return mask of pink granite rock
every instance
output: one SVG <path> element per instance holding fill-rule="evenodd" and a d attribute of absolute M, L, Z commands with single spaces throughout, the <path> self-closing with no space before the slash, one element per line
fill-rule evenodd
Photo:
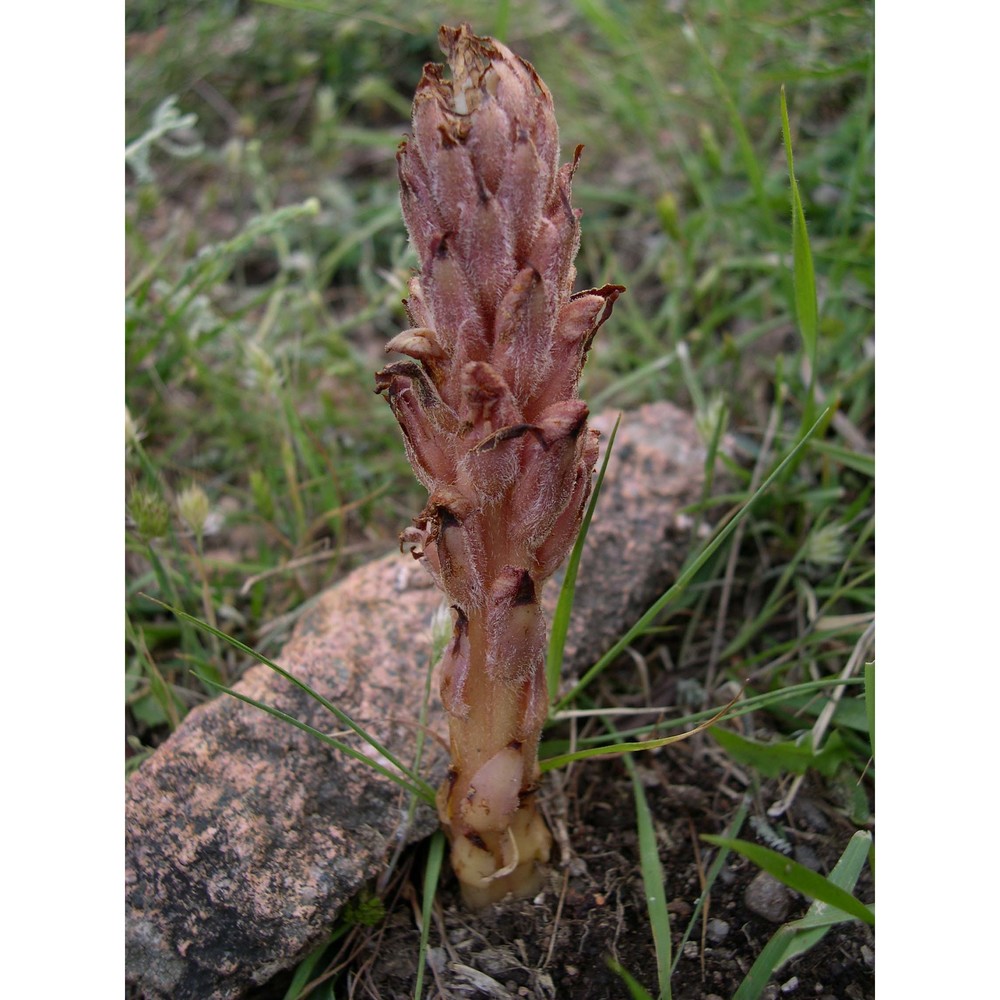
<path fill-rule="evenodd" d="M 403 830 L 408 800 L 392 782 L 296 729 L 234 699 L 222 697 L 192 711 L 172 737 L 132 776 L 126 791 L 126 970 L 134 995 L 153 1000 L 232 1000 L 295 964 L 328 931 L 345 903 L 384 867 L 400 836 L 415 842 L 437 827 L 435 811 L 422 805 L 411 828 Z M 671 582 L 691 544 L 679 511 L 700 497 L 704 454 L 689 416 L 662 402 L 628 414 L 623 422 L 581 563 L 575 608 L 566 647 L 566 683 L 596 660 Z M 412 758 L 429 646 L 430 619 L 442 600 L 419 564 L 408 556 L 394 554 L 360 568 L 323 594 L 302 618 L 278 661 L 370 730 L 405 761 Z M 338 730 L 338 723 L 309 697 L 262 665 L 247 671 L 237 689 L 327 732 Z M 434 787 L 443 779 L 447 757 L 430 743 L 425 775 Z M 444 733 L 444 713 L 435 698 L 429 725 Z M 592 421 L 606 439 L 615 415 L 604 414 Z M 554 582 L 545 593 L 550 611 L 559 589 Z"/>

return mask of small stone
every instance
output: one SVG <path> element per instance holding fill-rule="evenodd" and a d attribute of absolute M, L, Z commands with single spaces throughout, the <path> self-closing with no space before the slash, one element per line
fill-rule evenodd
<path fill-rule="evenodd" d="M 699 946 L 697 942 L 693 941 L 686 941 L 683 947 L 683 953 L 684 957 L 691 959 L 697 958 L 699 954 Z"/>
<path fill-rule="evenodd" d="M 781 985 L 781 993 L 788 994 L 793 992 L 798 988 L 799 982 L 798 977 L 794 976 Z"/>
<path fill-rule="evenodd" d="M 781 923 L 785 921 L 791 906 L 791 896 L 788 889 L 779 881 L 765 871 L 760 871 L 745 891 L 744 900 L 746 906 L 753 913 L 773 923 Z"/>
<path fill-rule="evenodd" d="M 716 944 L 720 943 L 725 939 L 729 932 L 730 926 L 727 922 L 718 918 L 713 918 L 708 921 L 707 928 L 707 936 L 709 940 Z"/>
<path fill-rule="evenodd" d="M 722 868 L 719 874 L 720 881 L 725 885 L 730 885 L 735 881 L 736 877 L 735 871 L 729 865 Z"/>

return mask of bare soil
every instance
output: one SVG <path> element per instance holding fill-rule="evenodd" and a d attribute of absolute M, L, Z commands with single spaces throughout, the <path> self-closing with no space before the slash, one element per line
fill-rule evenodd
<path fill-rule="evenodd" d="M 549 777 L 547 811 L 553 829 L 572 831 L 557 847 L 549 883 L 534 900 L 512 901 L 474 915 L 462 905 L 455 879 L 448 872 L 437 892 L 424 994 L 432 998 L 516 998 L 606 1000 L 631 996 L 621 979 L 607 967 L 607 958 L 615 959 L 655 996 L 657 973 L 639 865 L 634 801 L 630 776 L 619 759 L 576 765 L 561 793 Z M 804 914 L 810 902 L 776 884 L 771 884 L 771 920 L 747 907 L 747 890 L 760 871 L 739 856 L 731 855 L 711 891 L 708 907 L 682 943 L 715 849 L 697 839 L 700 834 L 724 833 L 746 792 L 741 779 L 704 736 L 644 757 L 639 771 L 654 818 L 666 880 L 675 954 L 682 953 L 671 982 L 675 1000 L 730 998 L 777 927 Z M 339 996 L 411 1000 L 417 971 L 422 854 L 417 851 L 383 921 L 353 936 L 341 953 Z M 868 927 L 856 922 L 835 926 L 817 947 L 783 967 L 762 995 L 772 1000 L 776 997 L 861 1000 L 874 997 L 874 935 Z M 805 781 L 780 827 L 798 860 L 827 874 L 857 828 L 835 804 L 822 779 Z M 766 808 L 787 790 L 776 781 L 764 784 L 752 800 L 741 837 L 756 840 L 749 818 L 765 818 Z M 873 889 L 867 866 L 855 892 L 870 903 Z"/>

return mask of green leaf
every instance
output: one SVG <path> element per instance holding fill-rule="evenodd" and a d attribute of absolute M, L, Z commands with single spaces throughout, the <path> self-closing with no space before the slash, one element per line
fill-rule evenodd
<path fill-rule="evenodd" d="M 841 910 L 848 915 L 874 926 L 875 918 L 872 910 L 834 882 L 779 853 L 759 845 L 740 840 L 703 834 L 702 839 L 717 846 L 726 847 L 741 854 L 791 888 L 811 898 L 822 901 Z"/>
<path fill-rule="evenodd" d="M 318 965 L 330 946 L 346 934 L 350 927 L 345 923 L 341 925 L 334 931 L 303 960 L 298 967 L 283 1000 L 298 1000 Z"/>
<path fill-rule="evenodd" d="M 762 950 L 745 978 L 731 1000 L 758 1000 L 770 980 L 780 965 L 781 956 L 794 940 L 796 933 L 787 923 L 775 933 Z"/>
<path fill-rule="evenodd" d="M 671 1000 L 670 974 L 671 970 L 671 935 L 666 900 L 666 889 L 663 869 L 660 861 L 654 826 L 646 798 L 634 764 L 630 756 L 625 756 L 624 761 L 631 777 L 636 810 L 640 863 L 658 970 L 658 983 L 660 1000 Z"/>
<path fill-rule="evenodd" d="M 753 767 L 765 777 L 775 777 L 785 773 L 804 774 L 810 767 L 827 777 L 836 772 L 842 762 L 851 758 L 851 754 L 837 731 L 832 732 L 822 749 L 817 752 L 810 747 L 808 733 L 799 741 L 779 741 L 771 743 L 763 743 L 745 738 L 730 730 L 714 729 L 711 734 L 729 755 L 739 762 Z"/>
<path fill-rule="evenodd" d="M 137 722 L 150 729 L 155 728 L 166 723 L 168 719 L 159 696 L 150 692 L 132 702 L 130 706 L 131 711 Z"/>
<path fill-rule="evenodd" d="M 834 725 L 864 734 L 867 733 L 866 705 L 862 697 L 856 698 L 844 698 L 836 704 L 831 721 Z M 782 703 L 781 713 L 791 720 L 796 720 L 800 723 L 816 719 L 829 702 L 828 699 L 818 699 L 806 695 L 788 699 Z"/>
<path fill-rule="evenodd" d="M 416 983 L 414 987 L 414 1000 L 421 1000 L 433 905 L 443 860 L 445 840 L 444 834 L 438 829 L 431 838 L 424 880 L 421 915 L 421 930 Z"/>
<path fill-rule="evenodd" d="M 653 1000 L 651 994 L 622 966 L 616 961 L 609 957 L 606 961 L 608 968 L 622 979 L 629 991 L 632 1000 Z"/>
<path fill-rule="evenodd" d="M 875 665 L 873 661 L 864 664 L 865 701 L 869 736 L 872 756 L 875 756 L 875 681 L 874 677 Z"/>
<path fill-rule="evenodd" d="M 815 373 L 818 321 L 818 310 L 815 277 L 812 256 L 800 193 L 795 175 L 789 121 L 784 86 L 780 95 L 782 126 L 791 191 L 792 217 L 793 283 L 796 313 L 800 332 L 809 362 L 811 372 Z"/>
<path fill-rule="evenodd" d="M 848 447 L 828 441 L 815 440 L 811 446 L 812 451 L 829 457 L 843 466 L 858 472 L 870 478 L 875 478 L 875 459 L 873 455 L 854 450 Z"/>
<path fill-rule="evenodd" d="M 761 952 L 732 1000 L 755 1000 L 775 973 L 791 959 L 808 951 L 818 943 L 833 925 L 854 919 L 852 915 L 816 898 L 805 916 L 798 920 L 787 923 L 778 930 Z M 864 831 L 857 831 L 829 876 L 829 882 L 850 893 L 856 883 L 872 841 L 871 835 Z"/>

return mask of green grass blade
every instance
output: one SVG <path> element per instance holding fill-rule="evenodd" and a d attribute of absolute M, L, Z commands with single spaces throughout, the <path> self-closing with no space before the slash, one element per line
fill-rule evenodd
<path fill-rule="evenodd" d="M 627 742 L 587 748 L 539 761 L 539 768 L 542 773 L 559 768 L 576 761 L 599 757 L 622 755 L 658 748 L 686 739 L 692 734 L 686 732 L 653 740 Z"/>
<path fill-rule="evenodd" d="M 612 958 L 608 958 L 606 963 L 609 969 L 621 978 L 629 991 L 632 1000 L 653 1000 L 651 994 L 622 966 Z"/>
<path fill-rule="evenodd" d="M 619 414 L 610 435 L 604 456 L 580 530 L 568 561 L 551 627 L 546 672 L 550 705 L 557 697 L 566 637 L 575 594 L 575 588 L 579 564 L 587 533 L 594 513 L 616 437 L 623 415 Z"/>
<path fill-rule="evenodd" d="M 805 917 L 785 924 L 775 934 L 761 952 L 732 1000 L 756 1000 L 774 974 L 791 959 L 808 951 L 818 943 L 832 926 L 854 918 L 850 915 L 817 899 L 812 904 Z M 872 837 L 865 831 L 857 831 L 829 876 L 829 881 L 847 892 L 853 889 L 864 863 Z"/>
<path fill-rule="evenodd" d="M 589 748 L 542 761 L 538 764 L 542 772 L 561 766 L 572 761 L 592 757 L 622 754 L 626 755 L 645 750 L 657 748 L 687 739 L 694 734 L 710 727 L 722 720 L 735 703 L 736 699 L 734 700 L 692 730 L 670 736 L 639 742 L 618 743 L 610 746 Z M 608 728 L 617 735 L 615 730 L 608 723 Z"/>
<path fill-rule="evenodd" d="M 666 902 L 666 891 L 664 873 L 659 856 L 655 830 L 647 800 L 631 756 L 627 755 L 623 758 L 631 777 L 635 802 L 640 863 L 651 930 L 654 942 L 658 973 L 659 1000 L 671 1000 L 670 974 L 671 970 L 671 942 L 669 918 Z"/>
<path fill-rule="evenodd" d="M 427 736 L 427 722 L 429 709 L 432 699 L 434 670 L 444 651 L 444 643 L 439 643 L 435 635 L 425 674 L 424 690 L 418 718 L 419 727 L 417 731 L 414 755 L 413 774 L 419 774 L 423 760 L 423 754 Z M 411 804 L 411 821 L 413 808 Z"/>
<path fill-rule="evenodd" d="M 556 711 L 564 709 L 588 684 L 614 661 L 621 652 L 653 623 L 664 607 L 682 593 L 705 564 L 728 538 L 752 508 L 756 502 L 795 459 L 815 432 L 825 420 L 830 411 L 826 410 L 742 507 L 722 528 L 680 575 L 677 580 L 640 618 L 617 643 L 588 670 L 577 684 L 555 706 Z"/>
<path fill-rule="evenodd" d="M 752 767 L 765 777 L 776 777 L 785 773 L 804 774 L 811 768 L 830 778 L 844 762 L 850 759 L 852 755 L 838 731 L 834 731 L 821 749 L 814 749 L 808 735 L 798 741 L 784 740 L 764 743 L 744 737 L 730 730 L 716 729 L 711 734 L 732 760 Z"/>
<path fill-rule="evenodd" d="M 869 737 L 872 755 L 873 759 L 875 755 L 875 681 L 874 676 L 875 666 L 874 662 L 869 662 L 864 665 L 865 702 Z"/>
<path fill-rule="evenodd" d="M 685 37 L 690 41 L 706 68 L 723 102 L 739 147 L 744 167 L 758 206 L 764 218 L 769 221 L 771 216 L 768 206 L 763 172 L 741 114 L 729 88 L 701 40 L 693 24 L 689 21 L 683 30 Z"/>
<path fill-rule="evenodd" d="M 623 18 L 621 10 L 611 11 L 602 0 L 574 0 L 573 4 L 584 18 L 595 28 L 619 46 L 626 47 L 634 45 L 634 41 L 628 34 L 623 24 Z"/>
<path fill-rule="evenodd" d="M 349 929 L 348 924 L 341 924 L 302 961 L 298 967 L 283 1000 L 298 1000 L 318 964 L 323 957 L 329 947 L 346 934 Z"/>
<path fill-rule="evenodd" d="M 328 710 L 344 725 L 353 731 L 408 778 L 422 788 L 421 796 L 434 793 L 429 785 L 398 760 L 384 745 L 360 726 L 344 712 L 309 686 L 256 650 L 233 637 L 198 618 L 154 598 L 149 598 L 179 618 L 224 641 L 236 649 L 263 664 L 293 684 Z M 255 703 L 212 681 L 211 686 L 250 703 Z M 203 680 L 207 679 L 198 675 Z"/>
<path fill-rule="evenodd" d="M 783 135 L 791 190 L 792 217 L 793 282 L 795 306 L 800 332 L 814 379 L 818 328 L 818 308 L 814 268 L 802 202 L 795 174 L 789 122 L 784 86 L 781 87 L 780 97 Z"/>
<path fill-rule="evenodd" d="M 861 453 L 829 441 L 815 441 L 812 446 L 812 450 L 821 455 L 828 456 L 847 468 L 852 469 L 870 478 L 874 478 L 875 472 L 875 460 L 873 455 Z"/>
<path fill-rule="evenodd" d="M 433 904 L 444 856 L 445 837 L 439 829 L 431 838 L 424 880 L 421 919 L 421 932 L 417 968 L 417 975 L 414 991 L 414 1000 L 421 1000 L 423 988 L 423 979 L 425 970 Z"/>
<path fill-rule="evenodd" d="M 746 841 L 703 834 L 702 839 L 717 846 L 724 846 L 741 854 L 791 888 L 805 895 L 833 906 L 856 918 L 874 926 L 875 919 L 873 911 L 835 883 L 778 852 Z"/>
<path fill-rule="evenodd" d="M 326 734 L 282 711 L 234 690 L 195 672 L 201 681 L 216 690 L 264 712 L 301 730 L 343 753 L 367 765 L 380 774 L 390 779 L 406 791 L 421 798 L 429 804 L 434 805 L 435 797 L 433 790 L 424 781 L 419 785 L 413 784 L 363 753 L 337 739 Z M 405 772 L 407 777 L 414 778 L 409 773 Z"/>
<path fill-rule="evenodd" d="M 495 6 L 494 13 L 494 20 L 492 30 L 492 36 L 499 39 L 507 38 L 508 32 L 508 28 L 510 17 L 510 0 L 498 0 Z"/>
<path fill-rule="evenodd" d="M 830 677 L 821 680 L 806 682 L 780 690 L 767 692 L 747 698 L 731 708 L 726 708 L 721 714 L 716 708 L 705 710 L 672 720 L 658 722 L 637 730 L 618 730 L 618 736 L 635 736 L 644 734 L 654 729 L 675 728 L 697 724 L 709 720 L 720 722 L 735 718 L 788 701 L 795 701 L 803 697 L 831 687 L 861 685 L 862 679 Z M 610 744 L 599 742 L 609 737 L 593 737 L 596 744 L 574 752 L 546 758 L 540 760 L 540 767 L 543 772 L 555 769 L 571 762 L 597 756 L 616 754 L 656 748 L 688 737 L 691 733 L 685 732 L 678 737 L 653 739 L 648 741 Z M 583 738 L 578 742 L 588 742 L 587 738 Z"/>
<path fill-rule="evenodd" d="M 775 933 L 762 950 L 745 978 L 731 1000 L 758 1000 L 780 963 L 780 957 L 795 937 L 795 931 L 788 925 L 784 925 Z"/>
<path fill-rule="evenodd" d="M 149 652 L 142 630 L 137 630 L 133 624 L 130 616 L 127 612 L 125 617 L 126 637 L 135 649 L 149 681 L 151 694 L 163 713 L 172 733 L 180 723 L 180 710 L 170 688 Z"/>

